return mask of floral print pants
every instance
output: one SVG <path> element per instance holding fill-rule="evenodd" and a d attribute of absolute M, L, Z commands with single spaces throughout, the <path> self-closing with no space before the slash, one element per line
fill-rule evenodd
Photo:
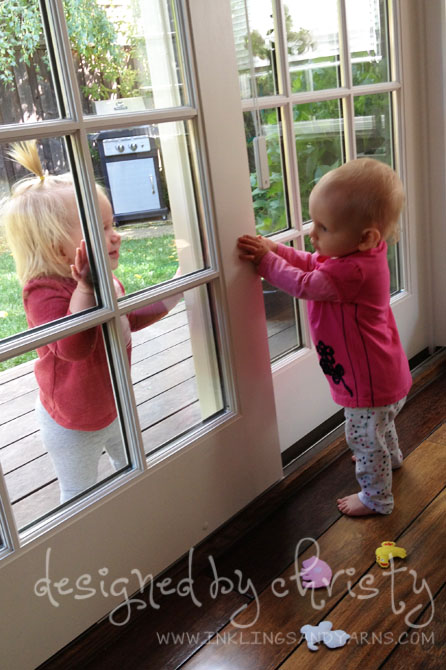
<path fill-rule="evenodd" d="M 404 398 L 393 404 L 381 407 L 365 408 L 344 408 L 345 418 L 345 433 L 347 443 L 356 458 L 356 477 L 361 489 L 358 497 L 362 503 L 374 511 L 383 514 L 391 514 L 394 504 L 392 492 L 392 470 L 402 466 L 403 456 L 399 446 L 394 420 L 397 415 L 404 405 L 406 398 Z"/>

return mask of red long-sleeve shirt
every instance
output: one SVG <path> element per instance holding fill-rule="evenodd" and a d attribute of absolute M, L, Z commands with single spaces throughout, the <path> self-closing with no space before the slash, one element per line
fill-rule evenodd
<path fill-rule="evenodd" d="M 34 369 L 40 392 L 41 403 L 54 420 L 65 428 L 87 431 L 99 430 L 110 424 L 116 417 L 117 413 L 101 326 L 97 326 L 63 338 L 37 349 L 38 356 Z M 71 298 L 77 284 L 73 279 L 51 276 L 31 280 L 26 283 L 23 290 L 23 300 L 28 323 L 30 328 L 59 319 L 68 315 Z M 161 301 L 130 313 L 124 317 L 131 331 L 139 330 L 165 315 L 170 309 Z M 124 294 L 124 287 L 115 277 L 120 296 Z M 131 340 L 129 336 L 127 347 L 129 363 L 131 359 Z"/>

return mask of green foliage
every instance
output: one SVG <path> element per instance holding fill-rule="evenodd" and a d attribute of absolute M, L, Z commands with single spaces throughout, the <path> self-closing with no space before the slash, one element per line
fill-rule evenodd
<path fill-rule="evenodd" d="M 4 0 L 0 4 L 0 82 L 9 87 L 14 81 L 13 68 L 16 62 L 16 54 L 19 53 L 19 61 L 29 65 L 33 55 L 41 42 L 41 24 L 38 9 L 38 0 Z"/>
<path fill-rule="evenodd" d="M 74 57 L 78 67 L 84 74 L 88 84 L 82 87 L 84 96 L 91 100 L 108 99 L 112 92 L 121 97 L 127 97 L 135 94 L 138 90 L 138 73 L 131 65 L 131 59 L 135 54 L 138 44 L 132 29 L 122 23 L 116 26 L 109 20 L 105 11 L 95 0 L 63 0 L 69 35 Z M 0 4 L 0 82 L 10 88 L 14 87 L 14 67 L 18 61 L 31 66 L 33 56 L 38 48 L 43 48 L 44 42 L 38 0 L 3 0 Z M 118 44 L 117 30 L 126 31 L 126 49 Z"/>

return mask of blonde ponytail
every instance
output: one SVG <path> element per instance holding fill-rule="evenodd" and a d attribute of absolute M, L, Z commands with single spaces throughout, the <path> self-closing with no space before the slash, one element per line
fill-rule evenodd
<path fill-rule="evenodd" d="M 43 182 L 45 178 L 45 176 L 40 159 L 37 147 L 37 142 L 34 138 L 34 140 L 19 142 L 12 144 L 8 156 L 17 163 L 29 171 L 33 173 Z"/>

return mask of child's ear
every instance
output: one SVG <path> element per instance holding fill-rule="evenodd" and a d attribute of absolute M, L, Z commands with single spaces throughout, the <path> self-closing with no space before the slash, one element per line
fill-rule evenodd
<path fill-rule="evenodd" d="M 381 240 L 381 233 L 376 227 L 366 228 L 366 229 L 362 231 L 360 245 L 359 243 L 358 249 L 361 251 L 365 251 L 377 247 Z"/>

